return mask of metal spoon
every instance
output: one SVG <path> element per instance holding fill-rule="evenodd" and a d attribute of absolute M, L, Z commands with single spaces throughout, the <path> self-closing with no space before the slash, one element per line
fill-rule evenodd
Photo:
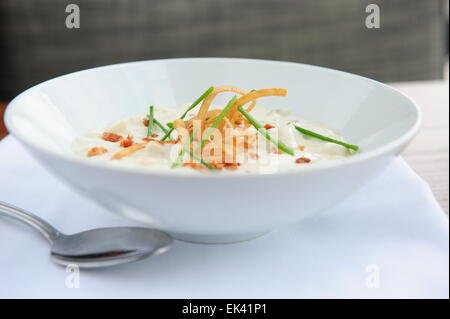
<path fill-rule="evenodd" d="M 151 228 L 128 227 L 104 228 L 90 230 L 72 235 L 67 235 L 63 234 L 46 222 L 35 215 L 13 206 L 0 201 L 0 216 L 5 215 L 16 219 L 36 229 L 47 238 L 51 246 L 51 259 L 56 263 L 65 266 L 72 264 L 85 268 L 93 268 L 104 267 L 122 264 L 140 260 L 167 251 L 172 242 L 172 238 L 166 233 Z"/>

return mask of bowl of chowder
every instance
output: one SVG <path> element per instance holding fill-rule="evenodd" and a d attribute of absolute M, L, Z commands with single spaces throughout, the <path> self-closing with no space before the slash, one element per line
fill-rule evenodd
<path fill-rule="evenodd" d="M 176 239 L 204 243 L 229 243 L 254 238 L 283 225 L 296 222 L 338 204 L 381 172 L 414 136 L 420 126 L 421 114 L 419 108 L 407 97 L 386 85 L 360 76 L 320 67 L 288 62 L 246 59 L 216 58 L 187 58 L 133 62 L 96 68 L 65 75 L 42 83 L 20 94 L 9 104 L 5 116 L 7 128 L 45 168 L 75 189 L 112 212 L 146 225 L 169 232 Z"/>

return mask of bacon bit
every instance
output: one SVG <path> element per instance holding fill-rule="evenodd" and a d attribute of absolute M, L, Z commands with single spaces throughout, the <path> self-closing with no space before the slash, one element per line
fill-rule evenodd
<path fill-rule="evenodd" d="M 267 130 L 274 128 L 276 126 L 269 125 L 271 124 L 268 124 L 264 125 L 264 128 Z"/>
<path fill-rule="evenodd" d="M 87 156 L 88 157 L 97 156 L 105 153 L 109 151 L 108 150 L 102 147 L 93 147 L 88 151 Z"/>
<path fill-rule="evenodd" d="M 133 140 L 133 136 L 128 135 L 127 139 L 123 139 L 120 144 L 120 146 L 126 148 L 132 146 L 134 144 Z"/>
<path fill-rule="evenodd" d="M 113 142 L 117 142 L 123 139 L 124 138 L 120 135 L 114 133 L 108 132 L 104 132 L 102 135 L 102 139 L 106 141 Z"/>
<path fill-rule="evenodd" d="M 230 170 L 237 170 L 240 165 L 240 163 L 225 163 L 223 164 L 225 168 L 225 169 Z"/>
<path fill-rule="evenodd" d="M 224 164 L 222 163 L 212 163 L 210 164 L 214 169 L 218 170 L 222 170 L 224 168 Z"/>
<path fill-rule="evenodd" d="M 306 146 L 300 145 L 297 147 L 300 151 L 304 151 L 305 147 Z"/>
<path fill-rule="evenodd" d="M 122 140 L 120 144 L 120 146 L 126 148 L 132 146 L 134 142 L 132 141 L 134 140 L 124 139 L 126 140 Z"/>
<path fill-rule="evenodd" d="M 242 123 L 242 121 L 240 120 L 235 120 L 234 123 L 236 125 L 241 125 Z"/>
<path fill-rule="evenodd" d="M 114 160 L 118 160 L 122 159 L 122 158 L 130 155 L 137 151 L 142 149 L 145 148 L 146 144 L 144 143 L 137 143 L 135 144 L 116 153 L 115 153 L 111 159 Z"/>
<path fill-rule="evenodd" d="M 143 121 L 143 125 L 147 127 L 148 127 L 149 123 L 149 119 L 148 118 L 144 118 Z M 159 135 L 155 133 L 150 136 L 154 138 L 159 136 Z"/>
<path fill-rule="evenodd" d="M 300 157 L 296 159 L 295 162 L 295 163 L 299 164 L 306 163 L 310 163 L 311 161 L 311 159 L 304 157 Z"/>

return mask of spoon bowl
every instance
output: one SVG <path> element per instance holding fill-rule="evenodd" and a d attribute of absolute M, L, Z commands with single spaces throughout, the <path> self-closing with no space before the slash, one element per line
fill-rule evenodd
<path fill-rule="evenodd" d="M 133 227 L 119 227 L 115 228 L 103 228 L 86 231 L 71 235 L 59 235 L 53 242 L 51 246 L 51 258 L 55 263 L 66 266 L 71 264 L 75 264 L 84 268 L 95 268 L 122 264 L 140 260 L 167 251 L 172 241 L 171 237 L 166 233 L 154 229 Z"/>
<path fill-rule="evenodd" d="M 138 227 L 125 227 L 103 228 L 95 229 L 82 232 L 71 235 L 65 235 L 37 216 L 18 208 L 0 201 L 0 216 L 3 215 L 14 218 L 32 227 L 37 230 L 46 237 L 51 246 L 51 258 L 55 263 L 65 266 L 74 264 L 82 268 L 97 268 L 123 264 L 140 260 L 167 251 L 173 240 L 167 233 L 154 229 Z"/>

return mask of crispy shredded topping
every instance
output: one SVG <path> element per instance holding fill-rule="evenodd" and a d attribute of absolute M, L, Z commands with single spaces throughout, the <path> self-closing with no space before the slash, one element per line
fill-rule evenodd
<path fill-rule="evenodd" d="M 180 137 L 179 137 L 175 140 L 166 140 L 162 141 L 154 138 L 150 138 L 146 137 L 141 139 L 146 142 L 153 142 L 157 143 L 161 145 L 170 144 L 176 144 L 180 141 Z"/>
<path fill-rule="evenodd" d="M 191 156 L 187 156 L 190 160 L 189 162 L 181 160 L 181 164 L 195 169 L 204 170 L 209 166 L 217 170 L 237 170 L 241 164 L 238 160 L 240 153 L 253 151 L 247 155 L 254 159 L 258 159 L 259 155 L 255 152 L 257 148 L 257 134 L 248 135 L 246 129 L 252 124 L 238 111 L 238 107 L 248 104 L 247 112 L 251 111 L 256 103 L 256 99 L 267 96 L 286 96 L 286 90 L 279 88 L 270 88 L 248 92 L 233 86 L 221 86 L 213 89 L 204 99 L 196 115 L 191 117 L 186 121 L 180 118 L 173 121 L 173 127 L 178 134 L 177 140 L 168 140 L 162 141 L 157 139 L 158 134 L 143 138 L 143 143 L 136 143 L 129 135 L 125 140 L 121 136 L 113 133 L 105 132 L 101 138 L 111 142 L 121 141 L 120 145 L 125 148 L 113 155 L 112 160 L 119 160 L 144 148 L 147 143 L 154 142 L 161 145 L 182 143 L 183 145 L 191 140 L 190 146 Z M 223 92 L 233 92 L 241 95 L 231 107 L 227 113 L 223 113 L 225 109 L 209 109 L 216 96 Z M 211 133 L 205 138 L 202 134 L 210 127 L 215 129 L 219 134 Z M 279 154 L 284 153 L 275 147 L 269 151 Z M 191 161 L 198 153 L 203 161 Z M 144 126 L 149 126 L 149 119 L 145 117 L 142 122 Z M 224 134 L 226 129 L 233 132 L 231 138 Z M 267 123 L 264 127 L 267 131 L 275 127 Z M 219 155 L 215 155 L 217 145 Z"/>
<path fill-rule="evenodd" d="M 93 147 L 88 151 L 86 156 L 89 157 L 97 156 L 105 153 L 109 151 L 108 150 L 102 147 Z"/>
<path fill-rule="evenodd" d="M 287 92 L 287 90 L 286 89 L 278 88 L 270 88 L 268 89 L 264 89 L 250 92 L 240 97 L 235 104 L 234 104 L 229 113 L 230 118 L 235 119 L 236 119 L 236 115 L 237 116 L 241 117 L 241 115 L 238 111 L 238 107 L 244 105 L 257 99 L 261 97 L 270 96 L 286 96 Z"/>
<path fill-rule="evenodd" d="M 232 86 L 222 86 L 216 88 L 206 97 L 201 106 L 197 115 L 197 118 L 201 120 L 202 121 L 204 121 L 207 115 L 207 112 L 212 102 L 217 95 L 222 92 L 234 92 L 245 96 L 245 95 L 249 93 L 239 88 Z M 250 106 L 253 108 L 256 102 L 255 102 Z"/>
<path fill-rule="evenodd" d="M 119 160 L 136 152 L 146 147 L 146 143 L 137 143 L 135 144 L 116 153 L 115 153 L 111 159 L 114 160 Z"/>

